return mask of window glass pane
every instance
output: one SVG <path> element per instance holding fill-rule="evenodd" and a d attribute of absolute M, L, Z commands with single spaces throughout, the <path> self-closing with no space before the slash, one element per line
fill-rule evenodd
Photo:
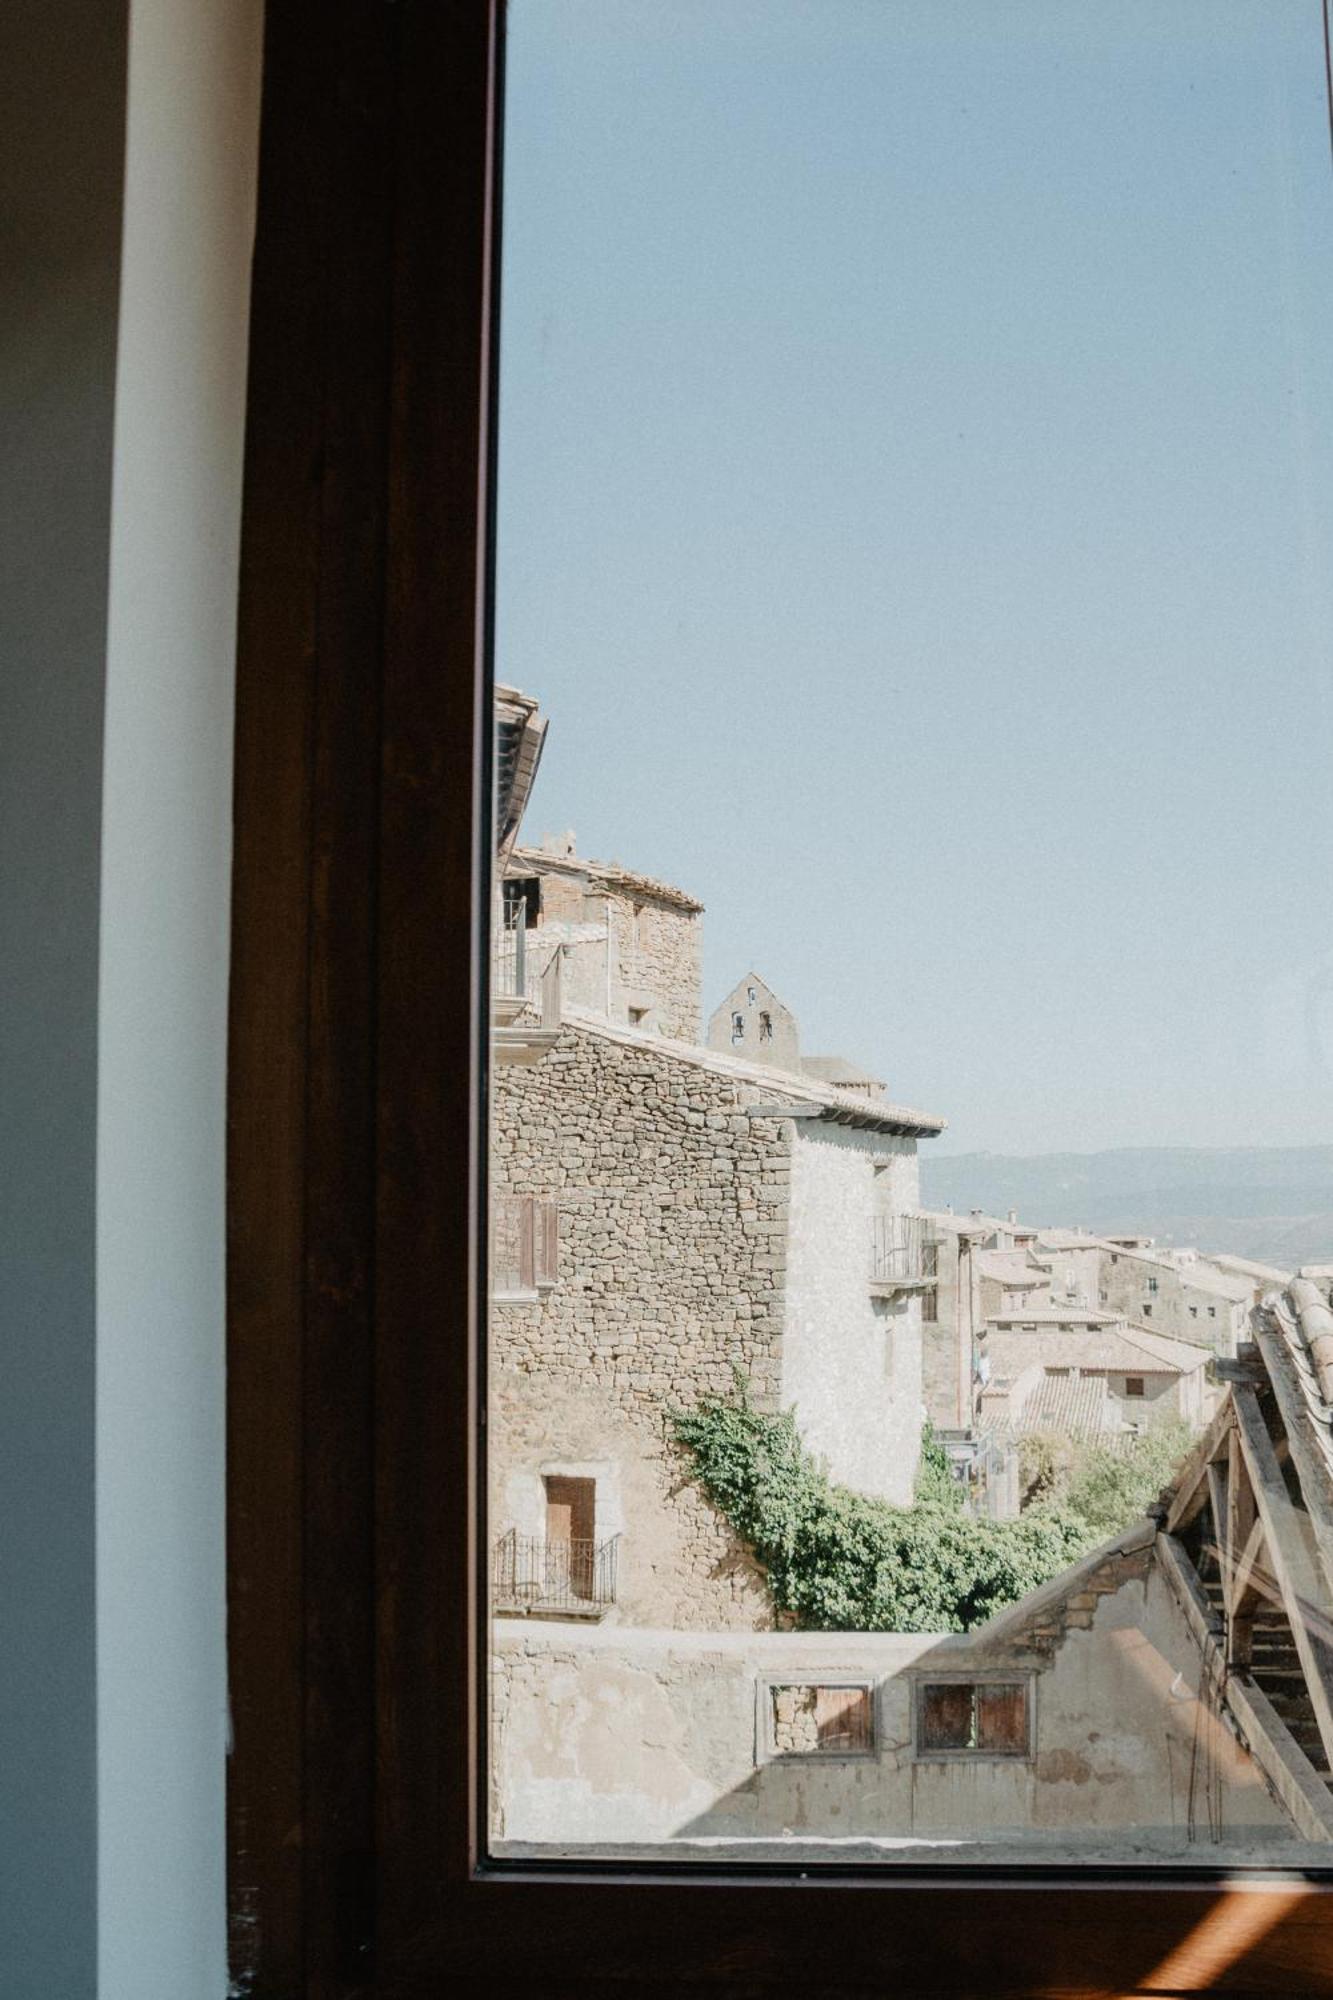
<path fill-rule="evenodd" d="M 506 1856 L 872 1860 L 891 1868 L 995 1861 L 1307 1869 L 1333 1862 L 1333 953 L 1324 934 L 1333 846 L 1333 368 L 1333 163 L 1319 9 L 1283 0 L 727 0 L 511 0 L 506 115 L 494 766 L 487 1451 L 492 1842 Z"/>

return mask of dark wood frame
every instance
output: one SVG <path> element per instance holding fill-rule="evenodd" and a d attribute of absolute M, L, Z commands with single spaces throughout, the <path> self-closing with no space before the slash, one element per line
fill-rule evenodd
<path fill-rule="evenodd" d="M 481 1844 L 481 1616 L 477 1537 L 483 993 L 488 712 L 486 664 L 498 109 L 498 0 L 269 0 L 248 439 L 237 710 L 235 888 L 230 1059 L 229 1288 L 230 1646 L 234 1731 L 228 1817 L 234 1973 L 240 1990 L 271 2000 L 477 1992 L 977 1993 L 1333 1992 L 1333 1949 L 1323 1893 L 1269 1887 L 1241 1897 L 1211 1881 L 1019 1872 L 1004 1878 L 489 1866 Z"/>

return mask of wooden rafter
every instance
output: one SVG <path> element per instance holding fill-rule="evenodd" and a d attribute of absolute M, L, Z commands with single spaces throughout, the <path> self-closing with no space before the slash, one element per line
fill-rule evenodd
<path fill-rule="evenodd" d="M 1231 1392 L 1239 1444 L 1276 1579 L 1282 1597 L 1326 1756 L 1333 1764 L 1333 1656 L 1324 1582 L 1313 1529 L 1307 1515 L 1293 1505 L 1253 1388 L 1233 1384 Z"/>
<path fill-rule="evenodd" d="M 1171 1534 L 1178 1534 L 1210 1500 L 1209 1467 L 1226 1445 L 1227 1435 L 1234 1421 L 1229 1395 L 1222 1403 L 1179 1475 L 1165 1525 Z"/>

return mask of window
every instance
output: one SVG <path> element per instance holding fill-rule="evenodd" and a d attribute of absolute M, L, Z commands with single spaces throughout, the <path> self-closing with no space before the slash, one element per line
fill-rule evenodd
<path fill-rule="evenodd" d="M 866 1755 L 874 1750 L 873 1689 L 870 1684 L 829 1684 L 787 1683 L 766 1686 L 767 1747 L 769 1756 L 829 1758 Z"/>
<path fill-rule="evenodd" d="M 441 994 L 433 988 L 434 967 L 429 957 L 423 962 L 427 977 L 412 978 L 424 968 L 412 954 L 413 929 L 419 939 L 439 913 L 437 890 L 447 871 L 438 870 L 432 879 L 428 869 L 416 877 L 411 836 L 420 833 L 420 819 L 412 821 L 403 806 L 402 795 L 408 788 L 399 784 L 397 797 L 390 790 L 385 824 L 389 833 L 388 880 L 395 864 L 403 869 L 403 880 L 415 889 L 406 899 L 406 915 L 402 909 L 385 913 L 376 950 L 377 964 L 388 969 L 385 981 L 391 1016 L 380 1039 L 387 1054 L 388 1074 L 379 1079 L 380 1096 L 396 1116 L 406 1108 L 417 1119 L 408 1135 L 420 1141 L 423 1169 L 414 1175 L 385 1174 L 381 1183 L 376 1183 L 373 1155 L 351 1153 L 356 1161 L 371 1158 L 370 1182 L 380 1188 L 380 1213 L 387 1218 L 383 1302 L 377 1304 L 371 1333 L 378 1338 L 383 1324 L 391 1337 L 380 1344 L 388 1352 L 388 1366 L 378 1371 L 382 1379 L 377 1383 L 388 1409 L 380 1415 L 384 1437 L 391 1447 L 395 1437 L 405 1430 L 410 1442 L 433 1441 L 438 1420 L 435 1402 L 434 1378 L 421 1358 L 423 1350 L 432 1357 L 445 1344 L 438 1339 L 439 1314 L 455 1314 L 465 1280 L 433 1248 L 430 1227 L 412 1227 L 421 1222 L 438 1225 L 441 1214 L 446 1226 L 433 1234 L 464 1244 L 468 1235 L 459 1218 L 465 1214 L 458 1136 L 467 1129 L 462 1112 L 463 1089 L 450 1096 L 449 1064 L 461 1065 L 469 1052 L 459 1020 L 463 1009 L 447 991 L 442 1005 L 446 1032 L 434 1032 L 441 1009 Z M 462 1686 L 469 1653 L 462 1619 L 455 1614 L 458 1605 L 442 1601 L 442 1594 L 432 1584 L 433 1566 L 439 1568 L 434 1531 L 438 1524 L 436 1511 L 426 1522 L 424 1535 L 420 1507 L 427 1481 L 418 1476 L 424 1454 L 406 1453 L 406 1469 L 400 1478 L 388 1448 L 374 1470 L 389 1485 L 374 1516 L 377 1533 L 391 1556 L 410 1559 L 413 1549 L 425 1548 L 426 1556 L 407 1576 L 412 1589 L 403 1593 L 379 1593 L 379 1602 L 363 1600 L 342 1587 L 342 1577 L 335 1577 L 332 1591 L 328 1579 L 318 1568 L 308 1576 L 309 1598 L 298 1600 L 298 1608 L 339 1613 L 342 1601 L 355 1602 L 358 1616 L 366 1619 L 354 1627 L 353 1636 L 359 1639 L 372 1632 L 385 1641 L 379 1647 L 380 1698 L 385 1702 L 387 1714 L 404 1725 L 391 1731 L 380 1729 L 379 1761 L 369 1767 L 369 1782 L 359 1789 L 385 1802 L 379 1820 L 391 1832 L 385 1835 L 385 1850 L 375 1856 L 383 1878 L 398 1883 L 400 1873 L 408 1878 L 403 1895 L 385 1899 L 405 1910 L 429 1908 L 433 1911 L 434 1882 L 422 1883 L 437 1866 L 442 1844 L 435 1843 L 442 1815 L 432 1807 L 431 1800 L 449 1791 L 454 1797 L 463 1798 L 462 1780 L 453 1782 L 464 1763 L 465 1738 L 476 1741 L 462 1725 L 442 1745 L 439 1724 L 434 1719 L 447 1703 L 452 1714 L 460 1702 L 457 1689 Z M 573 1972 L 601 1968 L 615 1953 L 622 1977 L 631 1984 L 637 1974 L 646 1978 L 654 1964 L 653 1949 L 661 1950 L 668 1972 L 675 1970 L 682 1953 L 681 1938 L 688 1935 L 691 1900 L 697 1904 L 701 1891 L 655 1884 L 627 1893 L 625 1901 L 633 1906 L 624 1929 L 632 1934 L 643 1954 L 639 1963 L 626 1968 L 626 1955 L 634 1949 L 623 1936 L 611 1938 L 595 1922 L 595 1912 L 578 1905 L 582 1892 L 576 1881 L 553 1886 L 538 1880 L 520 1890 L 511 1890 L 501 1869 L 488 1885 L 470 1879 L 466 1834 L 453 1846 L 454 1820 L 448 1822 L 451 1854 L 457 1851 L 457 1865 L 451 1862 L 450 1897 L 462 1913 L 461 1931 L 468 1949 L 489 1960 L 509 1950 L 511 1964 L 497 1974 L 499 1982 L 510 1972 L 515 1950 L 531 1949 L 530 1934 L 514 1943 L 521 1925 L 520 1905 L 559 1919 L 551 1924 L 551 1951 L 559 1956 L 559 1968 L 569 1978 Z M 1200 1919 L 1207 1921 L 1207 1903 L 1201 1896 L 1173 1899 L 1173 1891 L 1142 1898 L 1142 1910 L 1130 1928 L 1116 1920 L 1105 1930 L 1094 1913 L 1094 1899 L 1061 1889 L 1059 1897 L 1046 1898 L 1037 1892 L 1007 1898 L 1003 1891 L 987 1897 L 987 1932 L 994 1922 L 994 1934 L 987 1939 L 996 1963 L 1016 1990 L 1044 1990 L 1043 1970 L 1056 1977 L 1055 1969 L 1035 1964 L 1047 1948 L 1030 1943 L 1033 1934 L 1051 1926 L 1067 1952 L 1071 1928 L 1081 1927 L 1098 1945 L 1099 1970 L 1137 1990 L 1149 1972 L 1168 1957 L 1171 1948 L 1187 1930 L 1197 1932 Z M 967 1909 L 973 1898 L 967 1885 L 950 1892 L 913 1888 L 908 1894 L 857 1898 L 864 1905 L 864 1924 L 888 1959 L 899 1949 L 919 1964 L 932 1949 L 947 1961 L 951 1955 L 955 1928 L 965 1926 Z M 358 1722 L 368 1718 L 374 1724 L 375 1708 L 362 1708 L 356 1686 L 339 1686 L 333 1715 L 308 1700 L 302 1709 L 297 1688 L 290 1711 L 294 1723 L 277 1746 L 282 1791 L 277 1795 L 285 1802 L 290 1790 L 286 1768 L 293 1762 L 290 1750 L 299 1754 L 309 1749 L 305 1764 L 298 1771 L 304 1797 L 307 1793 L 325 1810 L 324 1824 L 332 1824 L 332 1805 L 341 1808 L 343 1771 L 336 1752 L 331 1757 L 328 1742 L 338 1736 L 338 1727 L 346 1710 Z M 458 755 L 466 773 L 468 746 L 458 738 L 466 733 L 467 717 L 460 718 L 458 707 L 450 709 L 444 724 L 432 708 L 432 686 L 428 679 L 414 686 L 405 672 L 401 650 L 396 662 L 395 702 L 398 728 L 402 731 L 405 711 L 418 729 L 421 746 L 432 757 Z M 823 1890 L 763 1893 L 769 1906 L 762 1919 L 774 1960 L 783 1963 L 785 1948 L 796 1940 L 800 1919 L 792 1913 L 796 1906 L 808 1911 L 822 1932 L 822 1949 L 839 1952 L 839 1932 L 848 1930 L 829 1917 Z M 418 579 L 431 576 L 430 550 L 438 545 L 439 511 L 431 515 L 429 496 L 421 490 L 421 474 L 413 472 L 412 454 L 403 454 L 408 503 L 423 502 L 419 510 L 411 503 L 401 509 L 409 555 L 419 559 L 415 567 Z M 1278 1955 L 1286 1976 L 1295 1980 L 1327 1954 L 1323 1935 L 1308 1919 L 1312 1913 L 1309 1903 L 1304 1916 L 1293 1929 L 1282 1916 L 1282 1904 L 1274 1898 L 1263 1906 L 1272 1911 L 1274 1925 L 1282 1918 Z M 420 388 L 423 375 L 448 387 L 451 375 L 441 360 L 435 377 L 421 368 L 421 353 L 438 330 L 430 315 L 415 314 L 421 298 L 408 277 L 404 282 L 408 311 L 405 320 L 409 365 L 405 371 L 404 395 L 412 416 L 413 393 Z M 430 171 L 439 161 L 434 152 L 427 161 L 420 160 L 421 139 L 408 132 L 403 183 L 422 188 L 430 185 Z M 384 1913 L 384 1959 L 404 1956 L 413 1942 L 408 1924 L 391 1906 Z M 458 834 L 454 852 L 465 853 L 476 828 L 468 828 L 464 799 L 456 816 L 446 796 L 438 805 L 451 839 Z M 450 679 L 466 684 L 467 643 L 430 650 L 432 672 L 439 678 L 438 660 L 444 656 Z M 729 1918 L 734 1910 L 738 1926 L 749 1918 L 744 1906 L 728 1883 L 720 1882 L 701 1892 Z M 407 229 L 407 246 L 401 262 L 409 274 L 419 260 L 423 268 L 435 273 L 440 265 L 414 255 L 430 249 L 421 223 Z M 469 1438 L 462 1396 L 454 1397 L 460 1413 L 457 1424 L 446 1410 L 441 1426 L 451 1445 L 458 1444 L 460 1463 L 465 1456 L 460 1444 Z M 312 1911 L 310 1952 L 321 1954 L 322 1964 L 329 1949 L 318 1901 Z M 372 1517 L 359 1509 L 359 1470 L 350 1467 L 348 1486 L 354 1500 L 345 1511 L 355 1527 Z M 279 1905 L 279 1919 L 285 1905 L 303 1914 L 299 1883 L 293 1896 L 282 1887 L 290 1875 L 289 1869 L 269 1899 Z M 434 103 L 439 81 L 454 85 L 454 71 L 446 64 L 443 79 L 428 68 L 418 95 Z M 408 55 L 419 49 L 421 20 L 428 10 L 405 10 Z M 432 1397 L 428 1421 L 414 1427 L 415 1410 L 425 1400 L 412 1392 L 426 1382 Z M 450 519 L 450 532 L 456 539 L 467 540 L 466 505 L 459 503 L 457 521 Z M 288 1430 L 272 1419 L 265 1430 L 280 1451 L 288 1446 Z M 254 1768 L 254 1732 L 239 1732 L 240 1755 Z M 300 1372 L 284 1363 L 276 1387 L 285 1396 L 288 1379 L 300 1384 Z M 1184 1903 L 1179 1928 L 1173 1938 L 1169 1922 L 1160 1913 Z M 461 448 L 454 454 L 475 484 L 475 465 L 468 465 L 466 437 L 460 440 Z M 458 365 L 451 371 L 458 379 L 483 380 L 482 370 Z M 458 926 L 458 936 L 466 922 L 467 908 L 448 903 L 450 917 Z M 443 1759 L 435 1751 L 447 1750 L 449 1784 L 447 1787 L 435 1781 Z M 1123 1932 L 1131 1928 L 1136 1932 L 1131 1965 L 1127 1963 Z M 302 1526 L 316 1526 L 324 1516 L 310 1502 Z M 296 1285 L 301 1282 L 300 1268 L 289 1260 L 280 1264 L 284 1283 L 290 1269 Z M 353 1825 L 375 1827 L 375 1814 L 352 1812 Z M 793 1985 L 810 1978 L 808 1959 L 791 1975 Z M 404 1089 L 404 1072 L 411 1066 L 419 1078 L 414 1091 Z M 413 1208 L 411 1183 L 426 1183 L 426 1194 Z M 1205 1842 L 1199 1850 L 1205 1865 L 1215 1865 L 1218 1857 Z M 432 613 L 428 602 L 419 626 L 433 636 Z M 437 444 L 439 436 L 433 431 L 433 405 L 422 412 L 429 432 Z M 912 1990 L 911 1965 L 898 1973 L 903 1990 Z M 338 1067 L 326 1054 L 318 1055 L 325 1066 L 316 1081 Z M 465 1573 L 462 1552 L 449 1575 L 455 1581 Z M 311 1361 L 319 1360 L 320 1346 L 313 1339 L 305 1343 Z M 254 990 L 254 974 L 242 975 L 241 992 Z M 345 912 L 348 904 L 347 888 L 339 886 L 339 909 Z M 335 670 L 330 677 L 344 694 L 349 685 Z M 292 1570 L 296 1561 L 289 1554 L 291 1538 L 280 1553 Z M 311 1454 L 311 1466 L 318 1479 L 327 1459 L 316 1462 Z M 1079 1910 L 1072 1926 L 1063 1913 L 1073 1905 Z M 454 10 L 433 10 L 437 18 L 453 20 Z M 318 1546 L 320 1538 L 309 1532 L 305 1535 L 305 1546 Z M 479 298 L 483 290 L 474 269 L 472 291 Z M 321 1441 L 308 1414 L 305 1421 L 312 1439 Z M 273 1935 L 273 1925 L 254 1926 L 267 1939 Z M 318 1398 L 307 1391 L 306 1410 L 314 1410 Z M 270 1480 L 265 1490 L 283 1492 L 282 1482 Z M 434 1108 L 443 1100 L 450 1106 L 442 1119 Z M 421 527 L 414 536 L 410 524 L 419 512 Z M 336 1766 L 336 1784 L 328 1783 L 328 1767 Z M 415 1701 L 398 1702 L 402 1686 Z M 281 1329 L 285 1316 L 274 1312 L 272 1322 Z M 360 1418 L 349 1394 L 347 1404 L 352 1417 Z M 418 601 L 409 594 L 408 611 L 416 612 Z M 271 1508 L 266 1529 L 281 1516 Z M 374 1727 L 364 1732 L 363 1741 L 374 1742 Z M 300 768 L 296 756 L 285 767 L 288 772 Z M 441 1623 L 430 1622 L 440 1608 L 446 1615 Z M 895 1935 L 908 1939 L 905 1946 L 894 1946 Z M 247 1350 L 251 1375 L 254 1374 L 253 1350 Z M 360 666 L 364 655 L 348 647 Z M 447 1386 L 458 1379 L 451 1374 L 444 1376 Z M 386 762 L 383 767 L 386 777 L 394 774 Z M 255 350 L 263 362 L 264 343 Z M 370 1645 L 359 1650 L 374 1658 Z M 248 755 L 253 763 L 253 731 Z M 432 456 L 426 450 L 419 455 L 424 462 Z M 468 98 L 464 85 L 459 86 L 460 97 Z M 264 1601 L 265 1616 L 270 1615 L 267 1595 Z M 367 378 L 374 376 L 373 366 L 366 368 Z M 336 270 L 339 259 L 326 259 Z M 482 228 L 475 229 L 478 242 L 482 240 Z M 1025 1906 L 1015 1915 L 1013 1903 Z M 414 1025 L 423 1032 L 404 1032 Z M 371 771 L 382 768 L 371 759 Z M 1043 1703 L 1043 1736 L 1047 1711 Z M 419 773 L 407 771 L 415 783 Z M 312 1147 L 312 1157 L 318 1159 L 318 1148 Z M 456 51 L 442 43 L 451 57 Z M 461 1336 L 461 1324 L 451 1326 Z M 260 1885 L 268 1893 L 270 1880 Z M 251 682 L 253 686 L 253 654 L 251 655 Z M 429 212 L 429 199 L 420 205 Z M 414 324 L 416 348 L 411 346 Z M 325 509 L 324 514 L 336 514 L 336 509 Z M 466 310 L 456 316 L 466 321 Z M 451 1555 L 458 1545 L 450 1541 Z M 272 1279 L 260 1274 L 270 1287 Z M 445 1672 L 440 1671 L 440 1661 L 445 1661 Z M 901 1740 L 901 1732 L 895 1732 L 895 1741 Z"/>
<path fill-rule="evenodd" d="M 1208 1317 L 1211 1319 L 1216 1319 L 1216 1308 L 1210 1305 L 1208 1308 Z"/>
<path fill-rule="evenodd" d="M 536 926 L 540 918 L 542 903 L 542 885 L 540 876 L 508 877 L 503 882 L 503 900 L 506 916 L 512 921 L 515 914 L 522 908 L 528 928 Z"/>
<path fill-rule="evenodd" d="M 938 1241 L 928 1238 L 923 1241 L 921 1247 L 921 1274 L 926 1283 L 921 1300 L 921 1315 L 923 1324 L 938 1324 L 938 1295 L 939 1247 Z"/>
<path fill-rule="evenodd" d="M 1198 1307 L 1195 1305 L 1190 1305 L 1189 1312 L 1191 1318 L 1197 1319 L 1198 1315 Z"/>
<path fill-rule="evenodd" d="M 1127 1398 L 1142 1398 L 1145 1394 L 1145 1378 L 1141 1376 L 1126 1376 L 1124 1392 Z"/>
<path fill-rule="evenodd" d="M 916 1690 L 916 1753 L 919 1759 L 938 1756 L 1025 1757 L 1030 1750 L 1030 1680 L 959 1680 L 919 1681 Z"/>
<path fill-rule="evenodd" d="M 744 1039 L 745 1029 L 744 1015 L 738 1011 L 733 1011 L 731 1019 L 731 1039 L 733 1043 L 739 1043 Z"/>
<path fill-rule="evenodd" d="M 534 1298 L 557 1282 L 559 1254 L 559 1213 L 556 1201 L 499 1192 L 492 1198 L 492 1287 L 495 1298 Z"/>
<path fill-rule="evenodd" d="M 1153 1306 L 1151 1302 L 1145 1301 L 1142 1307 L 1142 1316 L 1146 1319 L 1152 1317 L 1153 1311 Z"/>
<path fill-rule="evenodd" d="M 759 1038 L 761 1042 L 773 1040 L 773 1027 L 771 1015 L 766 1011 L 761 1011 L 759 1018 Z"/>
<path fill-rule="evenodd" d="M 650 1009 L 643 1007 L 630 1006 L 627 1011 L 630 1025 L 636 1027 L 643 1026 L 648 1019 Z"/>
<path fill-rule="evenodd" d="M 1156 1294 L 1159 1289 L 1159 1280 L 1154 1276 L 1149 1276 L 1147 1280 L 1146 1287 L 1149 1294 Z"/>

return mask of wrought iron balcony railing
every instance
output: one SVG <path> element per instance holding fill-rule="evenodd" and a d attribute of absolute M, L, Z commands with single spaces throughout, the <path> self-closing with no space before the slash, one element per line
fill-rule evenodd
<path fill-rule="evenodd" d="M 511 1529 L 495 1543 L 492 1560 L 492 1593 L 494 1610 L 541 1615 L 599 1617 L 616 1602 L 619 1534 L 597 1543 L 590 1539 L 551 1540 L 544 1537 L 521 1535 Z"/>
<path fill-rule="evenodd" d="M 524 999 L 530 994 L 526 905 L 522 902 L 504 903 L 500 930 L 496 942 L 493 984 L 493 993 L 497 999 Z"/>

